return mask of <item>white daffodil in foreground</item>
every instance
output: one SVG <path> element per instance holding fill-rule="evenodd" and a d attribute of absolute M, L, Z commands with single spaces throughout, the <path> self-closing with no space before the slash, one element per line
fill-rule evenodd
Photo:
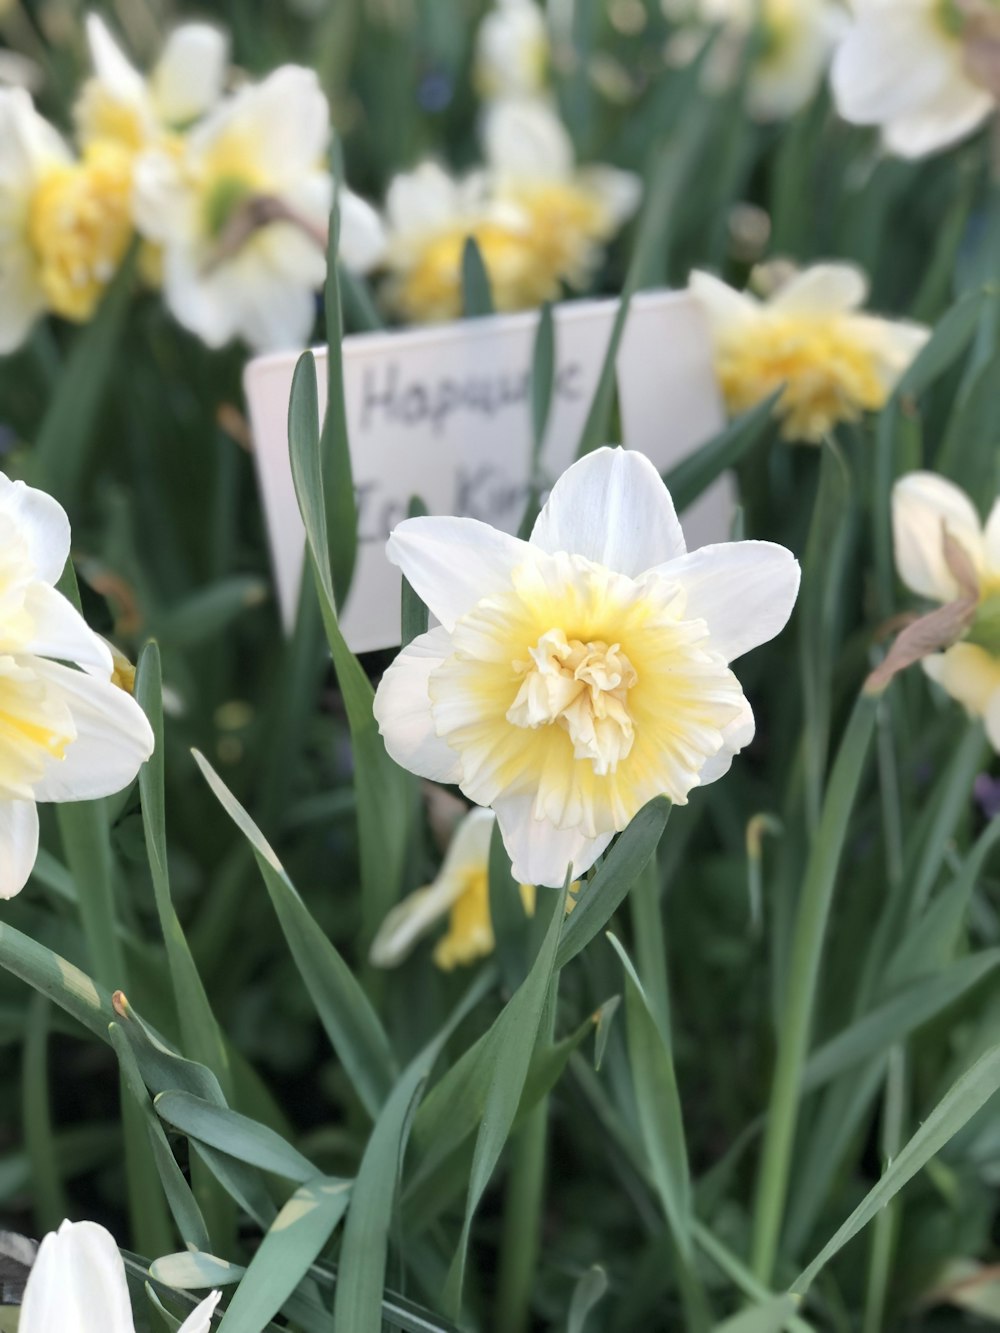
<path fill-rule="evenodd" d="M 469 518 L 428 517 L 403 521 L 389 538 L 388 552 L 441 624 L 412 642 L 387 670 L 376 694 L 375 713 L 389 753 L 402 766 L 434 781 L 457 784 L 469 799 L 495 810 L 516 881 L 559 886 L 571 865 L 575 876 L 585 872 L 645 803 L 662 793 L 683 804 L 692 788 L 718 779 L 754 734 L 753 715 L 728 662 L 777 634 L 790 616 L 798 588 L 799 565 L 785 548 L 760 541 L 717 545 L 687 553 L 672 501 L 652 463 L 639 453 L 602 448 L 576 463 L 557 482 L 526 543 Z"/>
<path fill-rule="evenodd" d="M 970 624 L 960 641 L 923 659 L 924 671 L 972 714 L 983 719 L 992 745 L 1000 752 L 1000 498 L 995 503 L 984 527 L 969 497 L 954 484 L 935 474 L 917 471 L 900 478 L 893 490 L 893 527 L 896 565 L 901 579 L 918 596 L 943 604 L 954 602 L 967 591 L 961 587 L 946 553 L 945 533 L 959 545 L 970 563 L 978 600 Z"/>
<path fill-rule="evenodd" d="M 604 247 L 637 209 L 642 193 L 641 181 L 635 174 L 607 165 L 576 166 L 572 141 L 554 110 L 542 99 L 506 99 L 488 107 L 483 130 L 484 150 L 497 199 L 519 210 L 527 219 L 531 263 L 524 267 L 523 286 L 517 294 L 517 306 L 533 306 L 559 296 L 562 282 L 578 288 L 587 285 L 602 257 Z"/>
<path fill-rule="evenodd" d="M 832 70 L 832 87 L 839 113 L 853 123 L 880 126 L 886 147 L 893 153 L 908 158 L 922 157 L 954 144 L 976 130 L 997 107 L 996 60 L 990 53 L 1000 36 L 1000 15 L 993 0 L 854 0 L 853 24 L 836 52 Z"/>
<path fill-rule="evenodd" d="M 744 412 L 785 386 L 776 410 L 786 439 L 816 443 L 837 423 L 855 421 L 866 411 L 880 410 L 928 336 L 928 329 L 912 323 L 886 320 L 867 314 L 861 308 L 868 292 L 865 276 L 850 264 L 818 264 L 789 278 L 766 302 L 734 289 L 707 273 L 693 272 L 689 287 L 707 315 L 718 381 L 729 412 L 734 416 Z"/>
<path fill-rule="evenodd" d="M 308 339 L 315 317 L 315 294 L 326 276 L 326 228 L 333 197 L 333 181 L 324 161 L 330 136 L 329 107 L 313 70 L 285 65 L 258 84 L 246 86 L 220 104 L 184 138 L 180 151 L 161 146 L 143 151 L 136 163 L 136 214 L 139 230 L 163 249 L 163 292 L 176 319 L 214 348 L 240 336 L 257 351 L 302 346 Z M 377 214 L 347 190 L 341 191 L 341 256 L 349 268 L 364 270 L 380 257 L 383 240 Z"/>
<path fill-rule="evenodd" d="M 386 197 L 387 239 L 385 261 L 389 274 L 384 293 L 387 303 L 410 322 L 434 322 L 458 318 L 462 309 L 462 261 L 466 239 L 474 237 L 489 277 L 495 307 L 502 312 L 521 308 L 533 261 L 529 236 L 530 220 L 524 210 L 492 199 L 486 174 L 478 171 L 458 181 L 430 160 L 392 179 Z"/>
<path fill-rule="evenodd" d="M 77 162 L 57 132 L 36 112 L 27 93 L 19 89 L 0 90 L 0 354 L 14 350 L 24 341 L 37 318 L 48 310 L 75 321 L 89 318 L 126 251 L 132 230 L 128 164 L 117 151 L 96 146 Z"/>
<path fill-rule="evenodd" d="M 719 87 L 733 83 L 750 40 L 757 42 L 748 74 L 747 105 L 751 116 L 762 121 L 785 119 L 803 107 L 812 98 L 822 82 L 844 23 L 844 13 L 837 0 L 699 0 L 698 13 L 702 22 L 723 27 L 708 55 L 706 74 L 709 83 Z M 759 24 L 759 32 L 754 36 L 755 24 Z"/>
<path fill-rule="evenodd" d="M 545 82 L 549 53 L 549 42 L 544 13 L 535 0 L 498 0 L 481 22 L 476 36 L 475 81 L 480 95 L 490 99 L 506 96 L 534 95 L 542 90 Z"/>
<path fill-rule="evenodd" d="M 228 67 L 228 40 L 223 32 L 207 24 L 195 23 L 178 26 L 166 39 L 162 53 L 147 77 L 135 68 L 115 40 L 103 19 L 93 12 L 86 18 L 86 34 L 94 74 L 83 84 L 74 112 L 81 144 L 114 143 L 133 152 L 184 129 L 211 109 L 221 97 Z"/>
<path fill-rule="evenodd" d="M 97 1223 L 64 1221 L 57 1231 L 49 1233 L 42 1241 L 27 1281 L 18 1324 L 19 1333 L 136 1333 L 123 1261 L 111 1233 Z M 180 1326 L 179 1333 L 207 1333 L 221 1293 L 214 1292 L 204 1299 Z"/>
<path fill-rule="evenodd" d="M 443 970 L 469 964 L 493 951 L 495 941 L 489 906 L 489 852 L 495 817 L 491 810 L 476 808 L 464 817 L 454 833 L 439 873 L 433 883 L 416 891 L 400 903 L 389 913 L 372 943 L 370 954 L 372 964 L 382 967 L 394 966 L 405 958 L 417 942 L 443 917 L 449 917 L 448 930 L 435 946 L 433 960 Z M 521 885 L 521 896 L 525 911 L 531 914 L 534 909 L 534 886 Z"/>
<path fill-rule="evenodd" d="M 108 648 L 55 586 L 69 556 L 70 528 L 64 511 L 52 497 L 0 475 L 0 898 L 10 898 L 24 887 L 34 865 L 38 844 L 37 802 L 87 800 L 109 795 L 129 785 L 153 750 L 153 736 L 146 717 L 134 699 L 112 683 L 113 660 Z"/>

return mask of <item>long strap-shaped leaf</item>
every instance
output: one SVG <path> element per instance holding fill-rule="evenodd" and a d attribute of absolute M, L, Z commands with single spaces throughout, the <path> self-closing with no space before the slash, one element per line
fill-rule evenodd
<path fill-rule="evenodd" d="M 322 1023 L 365 1108 L 374 1119 L 395 1081 L 396 1067 L 389 1041 L 369 1000 L 343 958 L 312 917 L 270 845 L 247 813 L 202 755 L 195 753 L 195 760 L 224 809 L 249 842 L 288 945 Z"/>

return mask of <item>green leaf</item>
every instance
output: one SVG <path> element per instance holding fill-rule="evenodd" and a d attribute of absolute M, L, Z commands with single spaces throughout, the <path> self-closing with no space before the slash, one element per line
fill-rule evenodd
<path fill-rule="evenodd" d="M 460 1311 L 467 1253 L 473 1218 L 513 1125 L 527 1077 L 555 967 L 556 953 L 565 907 L 567 887 L 549 904 L 552 914 L 541 948 L 527 977 L 500 1014 L 493 1028 L 497 1033 L 491 1078 L 474 1151 L 462 1232 L 446 1283 L 444 1302 L 457 1318 Z"/>
<path fill-rule="evenodd" d="M 1000 949 L 991 949 L 957 961 L 936 973 L 906 987 L 887 1001 L 872 1010 L 815 1051 L 806 1063 L 802 1084 L 803 1092 L 817 1087 L 874 1055 L 884 1054 L 896 1043 L 938 1015 L 978 984 L 1000 964 Z"/>
<path fill-rule="evenodd" d="M 338 624 L 331 572 L 323 472 L 321 467 L 315 373 L 312 355 L 306 352 L 295 367 L 289 411 L 290 457 L 297 499 L 306 531 L 309 556 L 318 593 L 322 617 L 348 719 L 355 762 L 365 932 L 370 938 L 398 898 L 403 874 L 409 831 L 417 804 L 414 780 L 389 759 L 373 716 L 373 690 L 361 666 L 346 644 Z"/>
<path fill-rule="evenodd" d="M 663 478 L 678 512 L 683 512 L 725 471 L 740 462 L 757 444 L 771 436 L 773 425 L 773 410 L 783 391 L 779 389 L 745 413 L 732 421 L 722 431 L 664 474 Z"/>
<path fill-rule="evenodd" d="M 567 1333 L 584 1333 L 587 1317 L 608 1290 L 608 1280 L 606 1270 L 598 1264 L 594 1264 L 579 1279 L 574 1287 L 568 1312 L 566 1329 Z"/>
<path fill-rule="evenodd" d="M 937 323 L 930 337 L 902 377 L 894 393 L 895 400 L 920 396 L 935 381 L 951 368 L 967 348 L 976 332 L 983 310 L 986 298 L 985 290 L 976 290 L 963 295 L 944 315 Z"/>
<path fill-rule="evenodd" d="M 185 1177 L 174 1157 L 160 1121 L 154 1111 L 132 1047 L 118 1022 L 109 1024 L 109 1038 L 118 1058 L 124 1084 L 139 1109 L 148 1131 L 153 1157 L 170 1211 L 179 1232 L 185 1243 L 198 1249 L 207 1249 L 210 1243 L 207 1228 L 199 1206 Z"/>
<path fill-rule="evenodd" d="M 402 1074 L 379 1115 L 367 1144 L 353 1189 L 344 1230 L 334 1308 L 333 1333 L 381 1333 L 383 1317 L 382 1300 L 389 1234 L 399 1176 L 414 1109 L 432 1069 L 451 1033 L 482 998 L 492 979 L 484 973 L 471 987 L 440 1033 L 418 1054 Z"/>
<path fill-rule="evenodd" d="M 134 242 L 106 293 L 93 319 L 76 334 L 72 350 L 59 375 L 56 390 L 37 433 L 30 473 L 32 482 L 53 494 L 66 508 L 74 509 L 80 484 L 88 465 L 88 453 L 98 412 L 106 389 L 116 369 L 118 349 L 132 292 L 138 242 Z"/>
<path fill-rule="evenodd" d="M 233 1285 L 241 1279 L 246 1270 L 243 1266 L 234 1264 L 203 1251 L 197 1249 L 161 1256 L 150 1265 L 150 1275 L 157 1281 L 174 1288 L 196 1290 Z"/>
<path fill-rule="evenodd" d="M 30 1000 L 25 1027 L 21 1084 L 22 1128 L 24 1146 L 30 1161 L 34 1219 L 42 1233 L 56 1229 L 68 1213 L 59 1164 L 55 1151 L 50 1105 L 48 1069 L 48 1041 L 50 1029 L 50 1003 L 42 994 L 36 994 Z"/>
<path fill-rule="evenodd" d="M 300 1187 L 281 1210 L 264 1237 L 233 1297 L 219 1327 L 219 1333 L 259 1333 L 292 1294 L 326 1245 L 345 1212 L 352 1182 L 318 1176 Z"/>
<path fill-rule="evenodd" d="M 492 315 L 494 308 L 490 278 L 479 247 L 474 236 L 470 234 L 465 239 L 462 255 L 461 270 L 463 317 L 469 319 Z"/>
<path fill-rule="evenodd" d="M 374 1119 L 396 1078 L 396 1065 L 386 1034 L 361 986 L 339 953 L 315 922 L 278 859 L 253 821 L 201 754 L 195 753 L 196 762 L 223 808 L 249 842 L 283 932 L 301 976 L 329 1038 L 363 1105 Z"/>
<path fill-rule="evenodd" d="M 629 957 L 617 939 L 609 934 L 609 940 L 619 957 L 625 973 L 625 996 L 629 1060 L 645 1150 L 652 1169 L 652 1177 L 675 1243 L 682 1256 L 689 1261 L 692 1252 L 691 1231 L 691 1186 L 682 1114 L 669 1037 L 660 1027 Z"/>
<path fill-rule="evenodd" d="M 792 1296 L 778 1296 L 762 1304 L 741 1312 L 717 1325 L 715 1333 L 781 1333 L 795 1314 L 799 1303 Z"/>
<path fill-rule="evenodd" d="M 877 1183 L 824 1247 L 791 1285 L 792 1292 L 804 1294 L 824 1267 L 964 1126 L 1000 1088 L 1000 1045 L 992 1048 L 961 1076 L 919 1127 Z"/>
<path fill-rule="evenodd" d="M 562 969 L 603 930 L 654 853 L 664 830 L 672 806 L 665 797 L 657 797 L 641 809 L 618 839 L 591 880 L 581 885 L 576 907 L 566 920 L 559 946 L 557 968 Z"/>
<path fill-rule="evenodd" d="M 342 353 L 343 319 L 340 286 L 340 268 L 337 261 L 341 221 L 339 204 L 335 201 L 329 224 L 327 278 L 325 288 L 325 314 L 328 348 L 327 371 L 327 405 L 319 448 L 323 473 L 322 497 L 325 504 L 325 525 L 329 540 L 328 558 L 332 568 L 332 587 L 335 592 L 335 606 L 343 606 L 350 587 L 357 551 L 358 520 L 344 396 Z"/>
<path fill-rule="evenodd" d="M 267 1172 L 304 1184 L 318 1176 L 317 1168 L 297 1150 L 272 1129 L 236 1112 L 185 1092 L 168 1090 L 157 1094 L 153 1106 L 160 1118 L 189 1137 Z"/>
<path fill-rule="evenodd" d="M 158 638 L 171 647 L 193 647 L 217 637 L 248 610 L 264 603 L 269 598 L 269 587 L 263 580 L 249 576 L 235 576 L 209 584 L 156 619 L 155 630 Z"/>
<path fill-rule="evenodd" d="M 555 326 L 552 305 L 548 301 L 542 306 L 535 335 L 533 350 L 531 380 L 532 447 L 533 473 L 537 474 L 552 402 L 556 365 L 556 351 Z"/>

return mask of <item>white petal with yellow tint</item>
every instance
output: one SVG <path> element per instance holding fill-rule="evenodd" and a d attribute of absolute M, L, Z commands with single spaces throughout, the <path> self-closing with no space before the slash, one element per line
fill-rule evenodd
<path fill-rule="evenodd" d="M 722 728 L 723 747 L 716 755 L 706 760 L 700 772 L 699 786 L 706 786 L 720 779 L 730 770 L 733 758 L 753 740 L 755 733 L 755 719 L 749 702 L 744 699 L 741 711 L 733 720 Z"/>
<path fill-rule="evenodd" d="M 995 111 L 996 103 L 990 93 L 970 83 L 942 90 L 939 95 L 918 111 L 899 116 L 884 127 L 885 146 L 892 152 L 904 158 L 920 158 L 952 146 L 975 131 Z"/>
<path fill-rule="evenodd" d="M 0 799 L 0 899 L 8 899 L 19 893 L 29 878 L 37 856 L 39 833 L 37 810 L 34 801 L 16 801 Z"/>
<path fill-rule="evenodd" d="M 57 1232 L 50 1233 L 43 1239 L 27 1282 L 20 1314 L 19 1333 L 135 1333 L 123 1261 L 111 1234 L 96 1223 L 64 1221 Z"/>
<path fill-rule="evenodd" d="M 606 165 L 597 164 L 580 168 L 575 176 L 579 186 L 599 200 L 606 218 L 604 231 L 608 237 L 630 219 L 636 211 L 642 198 L 643 188 L 642 179 L 635 173 Z"/>
<path fill-rule="evenodd" d="M 912 472 L 896 482 L 892 494 L 893 535 L 896 567 L 903 582 L 917 595 L 941 602 L 953 601 L 959 594 L 958 585 L 945 560 L 943 537 L 946 530 L 964 549 L 978 572 L 984 565 L 984 542 L 979 516 L 967 495 L 958 486 L 930 472 Z"/>
<path fill-rule="evenodd" d="M 416 638 L 401 651 L 382 677 L 374 703 L 374 713 L 390 756 L 404 768 L 430 780 L 450 784 L 457 782 L 460 776 L 459 757 L 435 732 L 428 687 L 429 674 L 439 667 L 450 653 L 450 634 L 439 626 Z"/>
<path fill-rule="evenodd" d="M 448 629 L 453 628 L 457 619 L 486 597 L 509 589 L 512 570 L 532 555 L 530 545 L 475 519 L 455 517 L 418 517 L 402 521 L 391 533 L 386 548 L 388 559 L 399 568 L 434 616 Z"/>
<path fill-rule="evenodd" d="M 991 742 L 996 748 L 1000 748 L 994 737 L 1000 693 L 1000 659 L 980 646 L 965 642 L 959 642 L 940 654 L 936 654 L 922 660 L 925 673 L 966 709 L 970 715 L 984 719 Z"/>
<path fill-rule="evenodd" d="M 534 526 L 529 542 L 544 551 L 576 553 L 619 573 L 635 576 L 684 554 L 686 545 L 670 494 L 653 464 L 641 452 L 601 447 L 584 457 L 558 479 Z"/>
<path fill-rule="evenodd" d="M 92 12 L 86 16 L 86 33 L 92 64 L 97 78 L 115 100 L 135 105 L 143 104 L 146 96 L 146 85 L 143 76 L 131 63 L 113 36 L 109 28 L 101 16 Z"/>
<path fill-rule="evenodd" d="M 339 256 L 350 271 L 366 274 L 383 261 L 387 243 L 385 229 L 379 214 L 371 205 L 350 190 L 342 188 L 339 193 L 340 227 Z"/>
<path fill-rule="evenodd" d="M 505 98 L 488 107 L 483 128 L 483 145 L 486 161 L 494 171 L 513 178 L 538 180 L 547 183 L 568 177 L 574 169 L 574 154 L 572 142 L 565 127 L 549 103 L 540 98 Z"/>
<path fill-rule="evenodd" d="M 576 829 L 559 829 L 533 815 L 531 795 L 503 795 L 494 804 L 507 852 L 511 860 L 513 878 L 521 883 L 560 888 L 572 866 L 571 879 L 583 875 L 605 851 L 615 834 L 611 832 L 589 838 Z"/>
<path fill-rule="evenodd" d="M 113 666 L 111 653 L 100 637 L 93 632 L 68 600 L 47 583 L 35 582 L 27 589 L 24 606 L 33 623 L 33 631 L 29 639 L 16 644 L 4 643 L 2 625 L 0 625 L 0 651 L 17 652 L 74 662 L 88 669 L 93 669 L 109 677 Z"/>
<path fill-rule="evenodd" d="M 285 183 L 317 168 L 326 152 L 330 133 L 329 107 L 314 70 L 287 64 L 275 70 L 258 84 L 247 85 L 218 107 L 191 133 L 190 142 L 194 153 L 227 152 L 246 153 L 276 192 Z"/>
<path fill-rule="evenodd" d="M 689 290 L 701 306 L 713 333 L 743 328 L 751 329 L 761 313 L 761 305 L 750 293 L 737 291 L 715 276 L 706 272 L 695 270 L 689 276 Z"/>
<path fill-rule="evenodd" d="M 185 1320 L 178 1329 L 178 1333 L 210 1333 L 212 1316 L 221 1298 L 221 1291 L 213 1291 L 209 1296 L 205 1298 Z"/>
<path fill-rule="evenodd" d="M 20 481 L 12 481 L 0 472 L 0 514 L 8 514 L 17 524 L 21 535 L 28 545 L 36 577 L 50 584 L 56 583 L 62 574 L 70 551 L 70 524 L 64 509 L 53 497 Z"/>
<path fill-rule="evenodd" d="M 801 573 L 797 559 L 785 548 L 770 542 L 748 541 L 707 545 L 657 569 L 657 576 L 678 582 L 686 594 L 685 618 L 705 620 L 713 648 L 729 662 L 778 635 L 787 623 L 796 601 Z"/>
<path fill-rule="evenodd" d="M 152 753 L 154 741 L 152 732 L 143 710 L 129 694 L 110 682 L 56 663 L 35 659 L 33 668 L 38 677 L 60 691 L 68 706 L 77 733 L 75 739 L 67 745 L 63 757 L 50 759 L 44 775 L 34 788 L 36 799 L 43 801 L 90 800 L 116 793 L 133 781 L 142 765 Z"/>
<path fill-rule="evenodd" d="M 984 531 L 986 565 L 991 574 L 1000 579 L 1000 497 L 994 503 L 987 519 Z"/>
<path fill-rule="evenodd" d="M 820 263 L 799 272 L 782 285 L 769 304 L 771 309 L 792 313 L 851 311 L 863 305 L 868 294 L 868 283 L 864 272 L 854 265 L 841 263 Z"/>
<path fill-rule="evenodd" d="M 149 89 L 160 119 L 168 125 L 182 126 L 207 112 L 221 97 L 225 80 L 228 57 L 228 38 L 224 32 L 209 24 L 192 23 L 178 26 L 168 36 L 159 59 L 150 76 Z"/>

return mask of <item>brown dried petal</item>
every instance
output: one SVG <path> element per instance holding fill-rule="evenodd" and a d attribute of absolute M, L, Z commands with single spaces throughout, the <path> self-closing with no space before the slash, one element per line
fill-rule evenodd
<path fill-rule="evenodd" d="M 210 273 L 220 264 L 237 254 L 256 232 L 276 222 L 286 222 L 296 227 L 307 235 L 325 252 L 328 238 L 325 228 L 320 228 L 297 212 L 280 199 L 270 195 L 254 195 L 242 202 L 235 210 L 224 226 L 205 268 L 206 273 Z"/>
<path fill-rule="evenodd" d="M 978 596 L 968 596 L 947 604 L 915 620 L 899 634 L 885 658 L 869 676 L 865 685 L 866 693 L 877 693 L 883 690 L 897 674 L 923 658 L 953 645 L 970 626 L 975 616 L 978 604 Z"/>

